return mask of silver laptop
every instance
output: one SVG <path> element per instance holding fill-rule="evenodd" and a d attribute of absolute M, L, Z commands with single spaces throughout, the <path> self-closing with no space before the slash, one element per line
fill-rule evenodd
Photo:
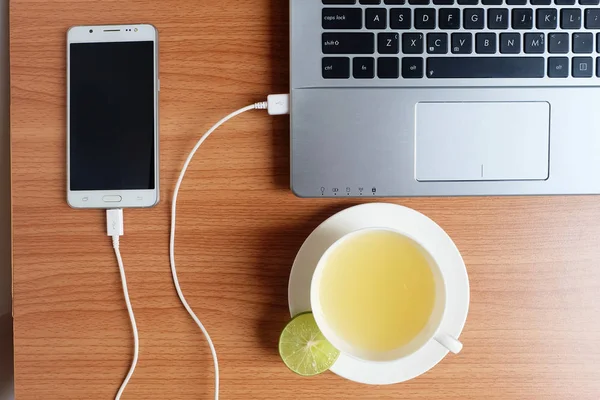
<path fill-rule="evenodd" d="M 300 197 L 586 194 L 600 194 L 600 0 L 291 0 L 291 88 L 292 98 L 291 143 L 291 183 L 293 191 Z"/>

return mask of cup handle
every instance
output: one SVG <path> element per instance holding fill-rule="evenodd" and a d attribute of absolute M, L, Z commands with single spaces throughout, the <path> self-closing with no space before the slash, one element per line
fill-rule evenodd
<path fill-rule="evenodd" d="M 445 333 L 439 333 L 435 338 L 436 341 L 451 352 L 457 354 L 462 350 L 463 344 L 459 341 L 453 337 Z"/>

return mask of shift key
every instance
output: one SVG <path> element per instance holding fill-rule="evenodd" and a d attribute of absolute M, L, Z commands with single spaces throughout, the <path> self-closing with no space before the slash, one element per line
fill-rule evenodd
<path fill-rule="evenodd" d="M 322 38 L 322 52 L 325 54 L 373 54 L 375 50 L 375 38 L 373 33 L 323 33 Z"/>

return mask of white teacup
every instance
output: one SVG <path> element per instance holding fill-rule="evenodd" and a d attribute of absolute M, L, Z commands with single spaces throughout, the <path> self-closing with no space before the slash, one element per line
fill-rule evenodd
<path fill-rule="evenodd" d="M 327 249 L 320 259 L 313 275 L 311 286 L 311 308 L 318 326 L 326 338 L 338 349 L 344 353 L 359 359 L 372 362 L 386 362 L 398 360 L 416 352 L 430 342 L 434 340 L 453 353 L 459 353 L 463 346 L 458 340 L 445 332 L 441 331 L 440 326 L 446 311 L 447 293 L 443 272 L 428 251 L 415 239 L 405 234 L 395 230 L 386 228 L 368 228 L 349 233 L 337 241 Z M 342 339 L 328 323 L 323 311 L 320 299 L 320 288 L 324 271 L 327 266 L 329 258 L 333 252 L 354 236 L 369 232 L 370 231 L 380 231 L 391 232 L 411 241 L 415 248 L 419 249 L 427 261 L 434 278 L 436 295 L 433 310 L 426 325 L 417 336 L 404 346 L 390 351 L 381 352 L 367 351 L 356 347 Z"/>

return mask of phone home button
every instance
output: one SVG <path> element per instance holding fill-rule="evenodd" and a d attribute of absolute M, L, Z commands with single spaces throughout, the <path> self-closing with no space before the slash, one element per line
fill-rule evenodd
<path fill-rule="evenodd" d="M 110 195 L 108 196 L 104 196 L 103 199 L 104 202 L 109 202 L 114 203 L 123 201 L 122 200 L 122 196 L 114 195 Z"/>

